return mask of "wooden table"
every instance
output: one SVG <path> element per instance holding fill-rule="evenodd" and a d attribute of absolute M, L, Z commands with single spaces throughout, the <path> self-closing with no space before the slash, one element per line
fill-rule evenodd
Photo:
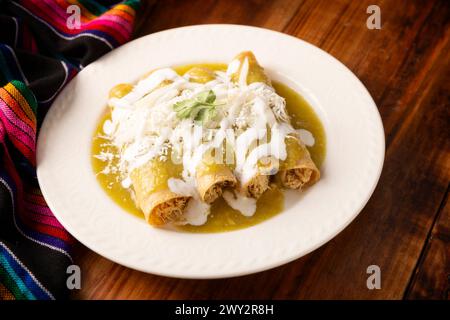
<path fill-rule="evenodd" d="M 306 256 L 288 264 L 265 272 L 237 278 L 217 280 L 182 280 L 145 274 L 118 265 L 81 246 L 77 248 L 76 261 L 82 269 L 82 289 L 74 294 L 74 298 L 91 299 L 218 299 L 223 298 L 276 299 L 382 299 L 449 298 L 450 278 L 450 205 L 448 198 L 450 171 L 450 74 L 449 70 L 450 34 L 450 2 L 443 0 L 418 1 L 380 0 L 357 1 L 253 0 L 202 0 L 188 1 L 162 0 L 153 4 L 149 3 L 141 10 L 136 37 L 166 29 L 188 25 L 210 23 L 228 23 L 252 25 L 281 31 L 312 43 L 339 59 L 357 75 L 369 90 L 377 105 L 383 120 L 386 136 L 386 155 L 384 167 L 379 183 L 370 201 L 354 222 L 330 242 Z M 368 30 L 366 9 L 371 3 L 381 7 L 381 29 Z M 381 268 L 381 290 L 369 290 L 366 285 L 368 266 L 375 264 Z"/>

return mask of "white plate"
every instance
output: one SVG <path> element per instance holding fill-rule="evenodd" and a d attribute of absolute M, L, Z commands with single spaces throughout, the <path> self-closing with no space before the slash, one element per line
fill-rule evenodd
<path fill-rule="evenodd" d="M 57 218 L 70 233 L 86 246 L 109 259 L 131 268 L 155 274 L 185 278 L 215 278 L 237 276 L 269 269 L 299 258 L 332 239 L 354 219 L 367 202 L 375 187 L 381 172 L 384 156 L 384 135 L 382 123 L 376 106 L 367 90 L 352 72 L 334 58 L 311 44 L 284 34 L 254 27 L 231 25 L 202 25 L 174 29 L 152 34 L 133 41 L 111 52 L 82 70 L 66 87 L 55 101 L 44 122 L 39 135 L 37 150 L 37 175 L 45 198 Z M 154 228 L 123 210 L 110 199 L 97 182 L 91 166 L 91 140 L 98 120 L 104 110 L 109 89 L 118 82 L 135 82 L 144 72 L 158 67 L 200 62 L 227 62 L 242 50 L 251 50 L 273 78 L 283 81 L 301 93 L 312 105 L 324 125 L 327 138 L 327 153 L 320 182 L 301 196 L 290 191 L 286 198 L 286 209 L 280 214 L 253 227 L 231 232 L 207 234 L 195 234 L 163 230 Z"/>

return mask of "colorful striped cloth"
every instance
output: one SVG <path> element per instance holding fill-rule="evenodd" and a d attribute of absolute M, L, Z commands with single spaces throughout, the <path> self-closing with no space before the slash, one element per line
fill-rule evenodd
<path fill-rule="evenodd" d="M 48 299 L 63 298 L 67 296 L 67 267 L 73 263 L 71 252 L 72 238 L 57 220 L 47 205 L 39 189 L 36 177 L 36 136 L 43 118 L 55 97 L 65 85 L 79 70 L 105 53 L 130 39 L 138 1 L 50 0 L 26 0 L 8 1 L 0 0 L 0 299 Z M 77 20 L 77 12 L 81 14 Z"/>

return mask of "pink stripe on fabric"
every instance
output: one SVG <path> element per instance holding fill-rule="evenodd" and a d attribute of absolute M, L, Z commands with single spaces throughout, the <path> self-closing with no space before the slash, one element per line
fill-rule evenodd
<path fill-rule="evenodd" d="M 66 21 L 68 16 L 67 12 L 60 7 L 55 1 L 49 0 L 44 0 L 43 2 L 44 6 L 47 5 L 47 7 L 51 9 L 52 10 L 45 10 L 50 12 L 48 13 L 53 16 L 52 12 L 53 13 L 61 18 L 65 21 Z M 46 9 L 41 9 L 44 10 Z"/>
<path fill-rule="evenodd" d="M 30 220 L 34 221 L 34 222 L 54 227 L 61 230 L 65 230 L 64 228 L 59 222 L 56 218 L 47 216 L 45 215 L 38 215 L 32 212 L 26 210 L 22 213 L 23 217 L 25 217 Z"/>
<path fill-rule="evenodd" d="M 42 206 L 26 201 L 25 206 L 27 208 L 34 211 L 32 212 L 34 212 L 47 216 L 51 217 L 55 217 L 54 216 L 52 212 L 48 207 L 44 206 Z"/>
<path fill-rule="evenodd" d="M 39 3 L 33 3 L 40 8 L 40 10 L 45 12 L 47 16 L 51 18 L 51 22 L 54 27 L 58 27 L 55 24 L 62 26 L 66 26 L 67 20 L 67 16 L 65 15 L 59 15 L 58 12 L 62 9 L 54 3 L 49 3 L 48 0 L 43 0 L 45 1 L 39 1 Z"/>
<path fill-rule="evenodd" d="M 5 105 L 3 101 L 0 101 L 0 110 L 2 111 L 0 114 L 0 119 L 3 119 L 3 123 L 8 133 L 12 135 L 23 143 L 29 148 L 33 151 L 35 151 L 35 143 L 34 132 L 19 119 L 15 115 L 9 108 L 2 107 L 2 105 Z M 28 133 L 31 132 L 32 138 L 11 123 L 17 124 L 21 122 L 22 126 L 19 125 L 19 127 Z"/>
<path fill-rule="evenodd" d="M 127 20 L 121 16 L 110 14 L 106 14 L 101 17 L 102 20 L 107 20 L 116 23 L 120 26 L 124 28 L 128 35 L 129 34 L 132 32 L 132 24 Z"/>
<path fill-rule="evenodd" d="M 130 22 L 119 16 L 114 15 L 106 13 L 102 15 L 97 18 L 87 22 L 81 22 L 81 29 L 71 29 L 67 28 L 67 14 L 62 10 L 60 6 L 50 0 L 44 0 L 44 6 L 39 6 L 41 10 L 46 12 L 54 21 L 53 26 L 58 28 L 61 31 L 68 34 L 77 34 L 83 31 L 90 30 L 92 26 L 97 26 L 101 25 L 109 27 L 113 30 L 112 31 L 120 33 L 124 38 L 124 39 L 128 39 L 132 31 L 132 26 Z M 106 31 L 96 30 L 102 32 L 106 32 L 114 37 L 114 35 Z M 45 5 L 52 10 L 45 9 L 44 7 Z M 124 28 L 124 29 L 119 28 L 117 27 L 120 26 Z"/>
<path fill-rule="evenodd" d="M 4 140 L 6 133 L 6 127 L 5 129 L 2 121 L 0 121 L 0 143 L 4 144 Z"/>
<path fill-rule="evenodd" d="M 6 117 L 19 128 L 23 130 L 25 133 L 20 132 L 24 134 L 26 133 L 30 140 L 35 141 L 35 136 L 36 134 L 33 128 L 32 128 L 27 124 L 21 120 L 21 118 L 17 116 L 11 108 L 1 98 L 0 100 L 0 109 L 4 115 Z M 15 126 L 14 129 L 18 130 Z"/>

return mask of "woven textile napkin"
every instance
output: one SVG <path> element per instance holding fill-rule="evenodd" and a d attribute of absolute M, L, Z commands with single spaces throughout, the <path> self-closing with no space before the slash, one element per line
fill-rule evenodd
<path fill-rule="evenodd" d="M 139 4 L 137 0 L 128 1 L 58 0 L 32 0 L 0 1 L 0 299 L 51 299 L 67 297 L 68 291 L 66 284 L 68 266 L 74 263 L 71 256 L 72 238 L 56 219 L 41 194 L 36 177 L 36 136 L 46 112 L 61 89 L 86 65 L 130 39 L 135 18 L 135 12 Z"/>

